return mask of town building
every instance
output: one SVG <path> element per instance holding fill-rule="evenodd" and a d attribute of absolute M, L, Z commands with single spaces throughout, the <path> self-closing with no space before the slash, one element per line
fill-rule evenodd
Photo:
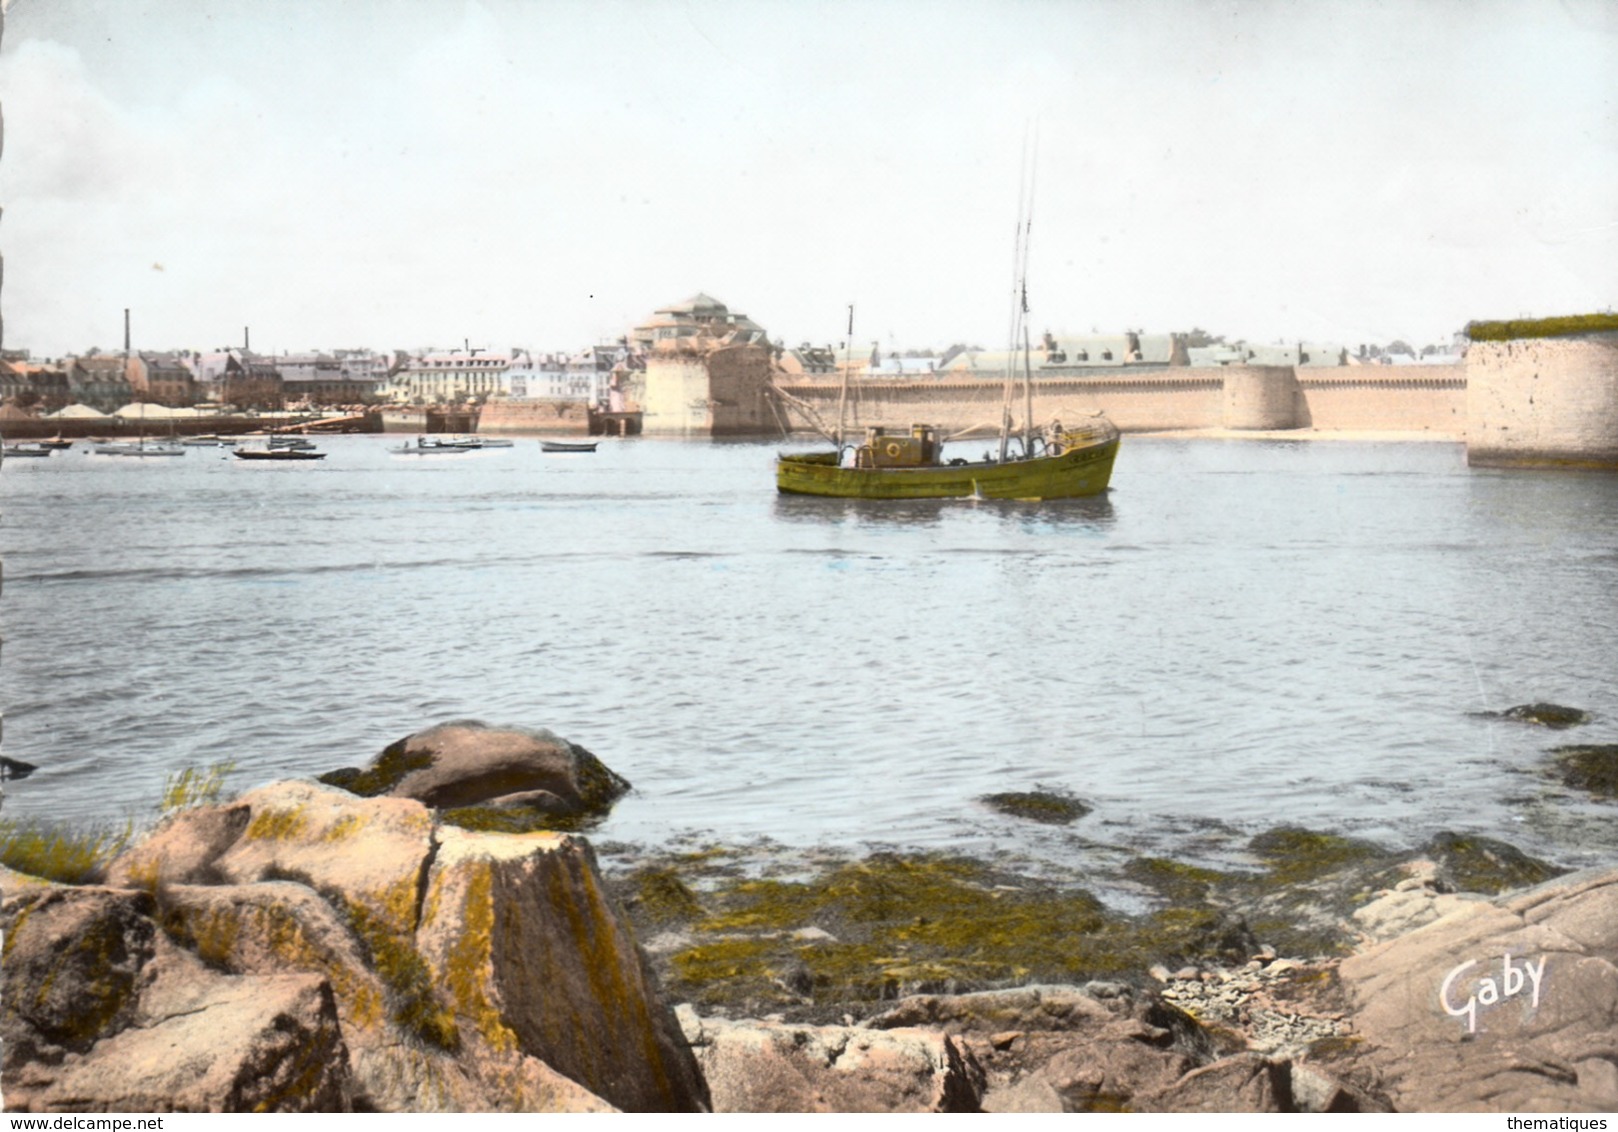
<path fill-rule="evenodd" d="M 59 364 L 32 361 L 24 354 L 20 357 L 13 356 L 0 360 L 0 402 L 18 408 L 41 413 L 55 412 L 70 403 L 70 392 L 65 372 Z"/>
<path fill-rule="evenodd" d="M 129 356 L 127 376 L 135 398 L 141 401 L 171 407 L 191 407 L 199 400 L 196 382 L 191 369 L 180 355 L 173 353 L 162 353 L 142 351 Z"/>
<path fill-rule="evenodd" d="M 395 403 L 421 405 L 480 403 L 496 396 L 506 387 L 502 376 L 513 364 L 512 356 L 478 349 L 465 349 L 452 351 L 430 352 L 408 358 L 402 367 L 393 373 L 386 388 L 386 397 Z"/>
<path fill-rule="evenodd" d="M 816 347 L 804 342 L 797 348 L 787 349 L 777 346 L 777 365 L 782 372 L 794 376 L 802 376 L 820 374 L 834 374 L 839 372 L 839 356 L 831 346 Z"/>
<path fill-rule="evenodd" d="M 284 398 L 288 404 L 314 406 L 346 406 L 367 404 L 377 400 L 379 387 L 387 378 L 387 361 L 369 351 L 339 351 L 331 354 L 312 352 L 295 354 L 286 353 L 274 359 L 281 378 Z"/>
<path fill-rule="evenodd" d="M 657 310 L 652 317 L 631 332 L 629 345 L 642 352 L 649 352 L 660 343 L 696 338 L 731 339 L 734 344 L 767 344 L 763 328 L 743 314 L 729 311 L 725 304 L 702 292 L 688 299 Z"/>
<path fill-rule="evenodd" d="M 109 414 L 133 400 L 133 391 L 122 355 L 93 354 L 81 357 L 68 357 L 63 363 L 70 403 L 84 405 Z"/>

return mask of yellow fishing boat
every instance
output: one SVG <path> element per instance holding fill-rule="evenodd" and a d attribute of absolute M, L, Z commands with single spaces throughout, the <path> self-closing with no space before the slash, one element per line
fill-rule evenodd
<path fill-rule="evenodd" d="M 1025 187 L 1018 220 L 1016 252 L 1018 275 L 1013 293 L 1012 354 L 1021 338 L 1023 406 L 1019 429 L 1013 409 L 1017 381 L 1014 365 L 1008 363 L 1000 417 L 998 450 L 975 462 L 957 458 L 945 461 L 940 430 L 928 424 L 913 424 L 908 435 L 876 426 L 867 428 L 863 444 L 846 444 L 843 430 L 850 390 L 851 352 L 854 335 L 853 305 L 849 306 L 848 336 L 835 431 L 824 426 L 810 407 L 776 390 L 782 401 L 805 412 L 810 424 L 833 444 L 830 451 L 778 455 L 776 484 L 780 493 L 878 500 L 957 498 L 1007 499 L 1037 501 L 1095 496 L 1107 491 L 1119 443 L 1119 430 L 1103 416 L 1089 417 L 1080 428 L 1064 428 L 1057 420 L 1036 428 L 1028 326 L 1027 253 L 1032 210 L 1031 180 L 1025 171 Z"/>
<path fill-rule="evenodd" d="M 777 463 L 777 487 L 781 493 L 872 499 L 979 498 L 1035 500 L 1060 499 L 1097 495 L 1107 490 L 1119 442 L 1119 431 L 1107 419 L 1098 417 L 1075 429 L 1054 424 L 1027 446 L 1032 454 L 968 461 L 962 459 L 944 460 L 937 428 L 915 424 L 908 435 L 891 433 L 880 427 L 868 428 L 864 443 L 843 450 L 779 455 Z"/>

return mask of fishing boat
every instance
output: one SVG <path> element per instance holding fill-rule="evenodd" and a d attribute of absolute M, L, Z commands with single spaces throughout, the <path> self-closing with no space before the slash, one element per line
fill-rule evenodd
<path fill-rule="evenodd" d="M 98 454 L 125 457 L 165 457 L 182 456 L 186 454 L 186 449 L 181 445 L 157 442 L 147 443 L 143 437 L 132 442 L 115 442 L 93 446 L 93 451 Z"/>
<path fill-rule="evenodd" d="M 476 450 L 465 446 L 441 444 L 422 435 L 414 444 L 407 443 L 400 447 L 387 449 L 391 454 L 412 455 L 441 455 L 462 454 Z"/>
<path fill-rule="evenodd" d="M 592 453 L 596 451 L 599 442 L 570 442 L 547 440 L 540 440 L 542 452 L 551 453 Z"/>
<path fill-rule="evenodd" d="M 472 451 L 490 448 L 509 448 L 514 446 L 514 442 L 508 438 L 482 437 L 471 435 L 460 435 L 456 436 L 430 436 L 418 438 L 418 444 L 432 448 L 452 448 Z"/>
<path fill-rule="evenodd" d="M 327 454 L 314 449 L 313 445 L 297 447 L 267 445 L 262 448 L 238 448 L 233 451 L 234 457 L 244 460 L 277 461 L 303 461 L 324 459 Z"/>
<path fill-rule="evenodd" d="M 825 430 L 811 412 L 808 419 L 833 444 L 832 450 L 777 456 L 777 486 L 779 493 L 877 500 L 960 498 L 1040 501 L 1095 496 L 1107 491 L 1119 444 L 1119 430 L 1099 413 L 1076 427 L 1053 420 L 1041 427 L 1034 424 L 1026 277 L 1028 233 L 1031 226 L 1032 190 L 1021 200 L 1016 251 L 1017 273 L 1012 316 L 1010 358 L 1015 359 L 1021 338 L 1023 407 L 1020 422 L 1014 417 L 1015 365 L 1008 359 L 997 452 L 985 452 L 981 459 L 945 458 L 942 430 L 930 424 L 913 424 L 907 434 L 878 426 L 866 427 L 863 443 L 848 443 L 843 432 L 852 360 L 846 355 L 836 431 Z M 849 307 L 848 343 L 853 342 L 853 306 Z"/>
<path fill-rule="evenodd" d="M 0 452 L 5 458 L 49 457 L 54 449 L 47 446 L 26 443 L 15 445 L 5 445 Z"/>
<path fill-rule="evenodd" d="M 881 426 L 868 428 L 864 442 L 844 452 L 832 451 L 779 455 L 777 466 L 777 486 L 780 493 L 868 499 L 980 498 L 989 499 L 1048 500 L 1097 495 L 1107 490 L 1119 442 L 1118 430 L 1104 418 L 1096 418 L 1076 428 L 1054 423 L 1035 439 L 1030 454 L 1012 453 L 1004 460 L 988 455 L 979 461 L 943 460 L 939 430 L 929 425 L 913 425 L 909 435 L 891 433 Z"/>

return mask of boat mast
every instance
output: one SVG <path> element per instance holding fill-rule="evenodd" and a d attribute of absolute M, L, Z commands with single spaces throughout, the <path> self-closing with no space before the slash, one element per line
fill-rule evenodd
<path fill-rule="evenodd" d="M 1010 436 L 1013 422 L 1012 407 L 1015 385 L 1015 372 L 1018 337 L 1022 339 L 1024 360 L 1025 417 L 1023 435 L 1023 456 L 1031 456 L 1032 402 L 1031 375 L 1028 362 L 1028 340 L 1026 317 L 1028 310 L 1026 285 L 1028 246 L 1032 215 L 1033 179 L 1028 139 L 1025 134 L 1019 190 L 1018 220 L 1014 242 L 1014 271 L 1013 310 L 1011 320 L 1002 408 L 1001 432 L 998 458 L 1003 463 L 1008 457 Z"/>
<path fill-rule="evenodd" d="M 122 367 L 124 380 L 128 382 L 130 377 L 129 362 L 131 340 L 130 329 L 130 308 L 124 308 L 124 338 L 122 362 Z M 144 400 L 140 400 L 137 393 L 138 414 L 137 443 L 137 449 L 144 449 Z"/>
<path fill-rule="evenodd" d="M 839 413 L 834 442 L 840 457 L 843 444 L 845 415 L 851 368 L 851 352 L 853 337 L 853 304 L 848 304 L 848 324 L 847 339 L 845 343 L 845 362 L 843 370 L 839 403 Z"/>

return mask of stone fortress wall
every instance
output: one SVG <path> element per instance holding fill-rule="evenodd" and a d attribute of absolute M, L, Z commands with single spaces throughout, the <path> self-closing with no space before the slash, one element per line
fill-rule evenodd
<path fill-rule="evenodd" d="M 1618 333 L 1599 333 L 1569 337 L 1472 343 L 1467 356 L 1466 427 L 1469 463 L 1481 466 L 1554 466 L 1618 468 Z"/>
<path fill-rule="evenodd" d="M 1124 432 L 1213 430 L 1255 432 L 1300 430 L 1424 434 L 1466 442 L 1469 462 L 1480 466 L 1558 466 L 1618 468 L 1618 330 L 1551 327 L 1552 336 L 1473 341 L 1460 364 L 1391 366 L 1183 365 L 1140 363 L 1102 367 L 1039 366 L 1034 375 L 1032 417 L 1037 425 L 1103 413 Z M 834 374 L 772 378 L 786 404 L 771 405 L 766 395 L 772 376 L 762 348 L 755 345 L 694 354 L 671 352 L 647 364 L 645 431 L 694 435 L 769 435 L 787 427 L 806 432 L 803 409 L 811 411 L 828 432 L 839 420 L 842 383 Z M 906 379 L 858 380 L 850 384 L 842 418 L 845 430 L 929 423 L 951 434 L 975 428 L 998 431 L 1006 385 L 1001 376 L 953 373 Z M 1012 416 L 1020 424 L 1026 411 L 1021 387 L 1014 392 Z"/>
<path fill-rule="evenodd" d="M 1131 367 L 1073 375 L 1037 374 L 1034 383 L 1034 421 L 1041 423 L 1052 419 L 1075 420 L 1100 411 L 1125 432 L 1223 429 L 1243 431 L 1302 429 L 1411 431 L 1463 436 L 1466 413 L 1466 376 L 1463 366 L 1294 368 L 1289 366 Z M 924 420 L 952 432 L 975 425 L 998 427 L 1004 384 L 999 380 L 947 377 L 920 381 L 856 382 L 851 388 L 846 424 L 854 429 L 876 424 L 901 427 Z M 827 426 L 836 422 L 840 385 L 831 377 L 780 382 L 786 392 L 813 407 Z M 1020 421 L 1024 411 L 1020 389 L 1014 401 L 1013 416 Z"/>

